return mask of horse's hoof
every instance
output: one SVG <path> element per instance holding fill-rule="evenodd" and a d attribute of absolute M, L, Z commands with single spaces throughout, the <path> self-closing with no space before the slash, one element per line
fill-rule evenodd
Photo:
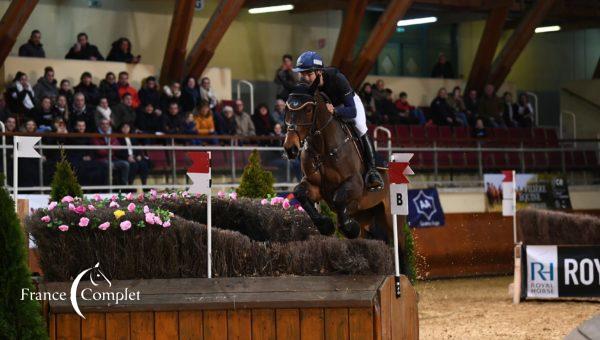
<path fill-rule="evenodd" d="M 346 238 L 352 239 L 357 238 L 360 234 L 360 226 L 358 222 L 353 219 L 349 219 L 343 223 L 340 227 L 340 229 Z"/>
<path fill-rule="evenodd" d="M 314 222 L 314 223 L 321 234 L 329 236 L 333 234 L 335 230 L 335 227 L 333 222 L 331 218 L 327 217 L 323 217 L 318 219 Z"/>

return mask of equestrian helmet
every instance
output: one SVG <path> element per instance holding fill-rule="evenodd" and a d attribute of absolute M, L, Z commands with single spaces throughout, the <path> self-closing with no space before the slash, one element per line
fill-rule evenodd
<path fill-rule="evenodd" d="M 316 52 L 310 51 L 306 51 L 299 56 L 296 63 L 296 67 L 292 70 L 295 72 L 300 72 L 313 71 L 317 69 L 321 69 L 324 67 L 323 58 Z"/>

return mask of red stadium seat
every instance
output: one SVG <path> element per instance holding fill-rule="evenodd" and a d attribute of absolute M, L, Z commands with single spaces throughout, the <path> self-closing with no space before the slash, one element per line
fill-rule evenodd
<path fill-rule="evenodd" d="M 452 133 L 452 129 L 448 126 L 440 126 L 438 129 L 440 142 L 444 145 L 452 145 L 453 138 Z"/>
<path fill-rule="evenodd" d="M 428 144 L 425 135 L 425 131 L 424 127 L 415 125 L 411 125 L 413 126 L 410 126 L 411 138 L 410 143 L 414 145 L 424 145 Z"/>
<path fill-rule="evenodd" d="M 450 156 L 452 167 L 458 171 L 460 171 L 465 168 L 467 164 L 466 163 L 465 152 L 454 151 L 450 152 Z"/>
<path fill-rule="evenodd" d="M 396 125 L 395 128 L 395 132 L 396 136 L 395 140 L 395 145 L 399 146 L 402 145 L 406 145 L 410 140 L 411 139 L 409 126 L 407 125 Z"/>
<path fill-rule="evenodd" d="M 593 169 L 597 169 L 599 166 L 598 159 L 598 155 L 596 151 L 593 151 L 589 150 L 584 152 L 586 160 L 586 164 L 588 168 Z"/>
<path fill-rule="evenodd" d="M 152 161 L 153 171 L 164 171 L 168 169 L 170 169 L 170 164 L 166 156 L 166 151 L 160 150 L 149 150 L 147 154 L 148 154 L 149 159 Z"/>
<path fill-rule="evenodd" d="M 489 145 L 498 146 L 505 146 L 509 144 L 510 144 L 510 140 L 509 136 L 508 129 L 504 128 L 493 128 L 488 130 L 490 133 L 491 141 L 490 139 Z"/>
<path fill-rule="evenodd" d="M 550 147 L 557 147 L 558 145 L 558 139 L 557 134 L 555 129 L 546 129 L 546 145 Z"/>
<path fill-rule="evenodd" d="M 562 171 L 562 157 L 560 152 L 556 151 L 550 151 L 552 152 L 548 152 L 548 167 L 550 170 L 557 171 Z"/>
<path fill-rule="evenodd" d="M 466 164 L 465 168 L 471 170 L 480 168 L 479 167 L 478 156 L 478 152 L 468 151 L 470 152 L 465 152 L 465 158 Z"/>
<path fill-rule="evenodd" d="M 441 169 L 448 169 L 452 168 L 451 155 L 453 153 L 446 151 L 442 151 L 437 153 L 438 159 L 437 158 L 438 168 Z"/>
<path fill-rule="evenodd" d="M 439 135 L 438 127 L 436 126 L 428 126 L 425 128 L 426 132 L 427 139 L 431 141 L 436 140 L 438 139 Z"/>
<path fill-rule="evenodd" d="M 509 169 L 521 169 L 521 164 L 520 153 L 516 152 L 507 152 L 506 155 L 507 160 L 506 165 Z M 527 161 L 525 163 L 527 166 Z"/>
<path fill-rule="evenodd" d="M 458 146 L 470 146 L 475 145 L 474 141 L 471 138 L 471 132 L 469 128 L 465 127 L 457 127 L 455 128 L 454 129 L 454 133 L 455 137 L 453 145 Z"/>

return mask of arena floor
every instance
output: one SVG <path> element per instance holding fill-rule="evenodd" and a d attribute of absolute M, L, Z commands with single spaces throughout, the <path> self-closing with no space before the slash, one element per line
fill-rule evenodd
<path fill-rule="evenodd" d="M 595 315 L 600 313 L 600 303 L 588 302 L 529 302 L 513 305 L 508 293 L 508 286 L 513 280 L 512 276 L 426 281 L 417 282 L 416 288 L 419 293 L 420 339 L 561 339 L 579 324 Z"/>

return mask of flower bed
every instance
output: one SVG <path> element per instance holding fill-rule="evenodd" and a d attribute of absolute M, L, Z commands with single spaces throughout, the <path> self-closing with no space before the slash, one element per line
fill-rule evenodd
<path fill-rule="evenodd" d="M 138 196 L 130 195 L 105 199 L 96 198 L 88 200 L 66 197 L 60 202 L 53 202 L 45 209 L 40 209 L 27 220 L 28 227 L 38 246 L 41 266 L 47 281 L 68 281 L 82 270 L 100 262 L 104 272 L 114 279 L 206 277 L 206 227 L 203 223 L 206 217 L 206 203 L 203 197 L 192 196 L 185 193 L 160 195 L 153 191 L 149 194 Z M 392 258 L 390 250 L 383 242 L 370 240 L 350 240 L 320 236 L 304 212 L 285 204 L 285 199 L 265 202 L 260 200 L 238 199 L 231 195 L 213 199 L 213 275 L 218 276 L 274 276 L 285 275 L 386 274 L 392 271 Z"/>

